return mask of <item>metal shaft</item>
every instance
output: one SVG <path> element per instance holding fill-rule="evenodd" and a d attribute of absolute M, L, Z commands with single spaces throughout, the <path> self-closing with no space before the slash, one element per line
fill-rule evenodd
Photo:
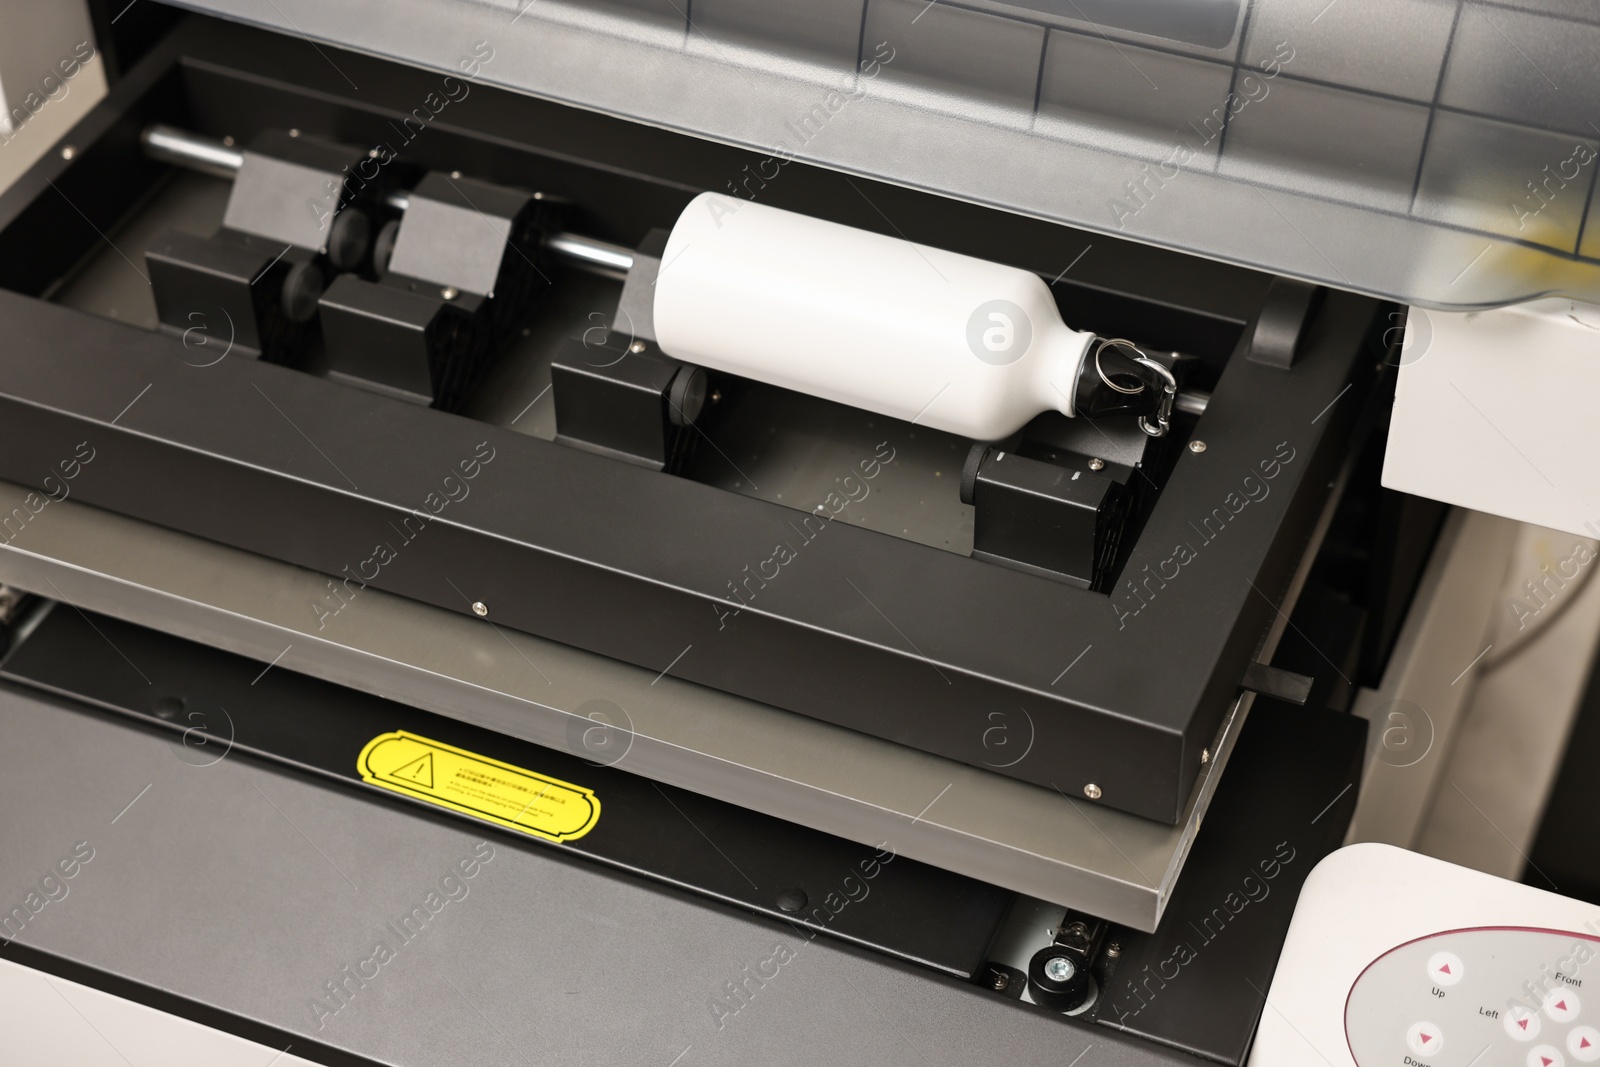
<path fill-rule="evenodd" d="M 140 137 L 145 153 L 153 159 L 181 166 L 214 176 L 232 179 L 243 165 L 243 151 L 224 142 L 165 125 L 147 127 Z M 578 234 L 559 232 L 548 236 L 546 246 L 576 266 L 614 277 L 625 276 L 632 266 L 634 257 L 631 249 Z M 410 200 L 405 192 L 394 192 L 385 199 L 388 205 L 403 213 Z"/>

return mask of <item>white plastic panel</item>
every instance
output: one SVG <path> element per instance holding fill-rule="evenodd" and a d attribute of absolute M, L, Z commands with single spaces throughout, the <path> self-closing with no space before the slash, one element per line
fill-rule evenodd
<path fill-rule="evenodd" d="M 1600 394 L 1600 308 L 1563 300 L 1543 300 L 1520 306 L 1467 314 L 1412 310 L 1405 334 L 1383 479 L 1386 487 L 1587 537 L 1600 536 L 1600 463 L 1595 462 L 1595 397 Z"/>

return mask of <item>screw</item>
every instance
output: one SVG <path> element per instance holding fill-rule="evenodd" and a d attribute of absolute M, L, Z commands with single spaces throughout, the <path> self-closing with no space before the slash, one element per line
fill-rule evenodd
<path fill-rule="evenodd" d="M 1119 942 L 1112 942 L 1107 945 L 1105 952 L 1106 956 L 1113 959 L 1120 958 L 1123 950 Z"/>
<path fill-rule="evenodd" d="M 450 286 L 446 286 L 441 291 L 441 295 L 444 300 L 451 301 L 456 299 L 459 295 L 459 291 L 454 287 Z"/>
<path fill-rule="evenodd" d="M 998 971 L 993 976 L 991 982 L 991 988 L 997 991 L 1003 991 L 1009 986 L 1010 978 L 1009 973 Z"/>
<path fill-rule="evenodd" d="M 76 151 L 74 147 L 69 145 L 62 148 L 60 154 L 62 159 L 69 161 L 75 157 Z"/>
<path fill-rule="evenodd" d="M 288 131 L 288 135 L 292 138 L 297 138 L 301 135 L 301 131 L 297 128 L 292 128 Z"/>
<path fill-rule="evenodd" d="M 1211 758 L 1211 754 L 1208 749 L 1203 749 L 1199 759 L 1202 766 L 1209 764 Z"/>
<path fill-rule="evenodd" d="M 709 397 L 710 402 L 715 403 L 720 402 L 722 395 L 719 390 L 714 389 L 711 393 Z"/>
<path fill-rule="evenodd" d="M 489 612 L 487 605 L 481 601 L 475 601 L 472 605 L 472 609 L 475 614 L 480 617 L 486 617 Z"/>
<path fill-rule="evenodd" d="M 1097 457 L 1091 458 L 1088 462 L 1088 466 L 1091 471 L 1101 471 L 1105 466 L 1105 461 Z"/>
<path fill-rule="evenodd" d="M 1042 968 L 1045 976 L 1056 982 L 1067 982 L 1075 976 L 1077 968 L 1069 958 L 1062 956 L 1056 956 L 1047 960 Z"/>
<path fill-rule="evenodd" d="M 1188 447 L 1191 452 L 1198 453 L 1206 452 L 1207 446 L 1203 440 L 1195 439 L 1188 442 Z"/>
<path fill-rule="evenodd" d="M 235 140 L 233 136 L 229 135 L 223 138 L 223 144 L 228 147 L 233 147 L 235 144 Z"/>
<path fill-rule="evenodd" d="M 644 352 L 647 346 L 643 341 L 635 340 L 630 345 L 628 350 L 630 353 L 637 354 Z"/>
<path fill-rule="evenodd" d="M 805 908 L 808 902 L 808 898 L 804 891 L 797 888 L 792 888 L 781 891 L 776 898 L 776 903 L 779 909 L 787 913 L 796 913 Z"/>
<path fill-rule="evenodd" d="M 1083 793 L 1088 799 L 1095 800 L 1099 799 L 1102 795 L 1102 791 L 1100 787 L 1093 782 L 1084 786 Z"/>
<path fill-rule="evenodd" d="M 451 180 L 458 180 L 462 178 L 462 173 L 458 170 L 453 170 L 450 175 Z"/>

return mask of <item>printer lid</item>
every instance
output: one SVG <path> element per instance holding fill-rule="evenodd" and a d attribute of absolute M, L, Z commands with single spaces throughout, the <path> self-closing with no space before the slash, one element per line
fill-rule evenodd
<path fill-rule="evenodd" d="M 805 0 L 577 0 L 188 0 L 185 6 L 458 75 L 477 56 L 477 80 L 743 147 L 765 154 L 757 166 L 727 177 L 728 193 L 756 197 L 794 159 L 1117 236 L 1430 307 L 1471 310 L 1553 295 L 1600 302 L 1600 219 L 1592 226 L 1600 146 L 1600 10 L 1589 0 Z"/>

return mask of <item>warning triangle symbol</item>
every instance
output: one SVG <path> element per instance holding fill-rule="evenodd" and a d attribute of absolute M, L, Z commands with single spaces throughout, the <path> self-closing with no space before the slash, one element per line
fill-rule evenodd
<path fill-rule="evenodd" d="M 409 781 L 427 788 L 433 788 L 433 755 L 431 752 L 392 772 L 392 776 Z"/>

